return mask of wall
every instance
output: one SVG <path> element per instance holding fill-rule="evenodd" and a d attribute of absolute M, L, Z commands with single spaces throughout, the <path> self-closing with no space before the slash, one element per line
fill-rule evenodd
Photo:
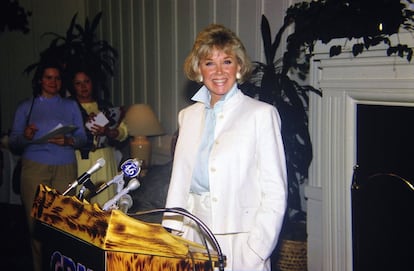
<path fill-rule="evenodd" d="M 77 12 L 79 21 L 84 21 L 84 16 L 85 4 L 83 0 L 18 0 L 19 4 L 27 10 L 32 12 L 32 16 L 28 17 L 30 32 L 26 34 L 19 32 L 7 32 L 0 33 L 0 92 L 1 125 L 0 130 L 2 134 L 7 132 L 11 127 L 16 106 L 21 100 L 30 96 L 32 92 L 31 85 L 31 79 L 33 73 L 27 75 L 23 73 L 24 69 L 29 65 L 38 61 L 39 53 L 48 46 L 49 42 L 52 37 L 47 36 L 41 37 L 44 32 L 53 32 L 64 35 L 73 15 Z"/>
<path fill-rule="evenodd" d="M 10 129 L 15 109 L 19 101 L 31 95 L 30 81 L 33 74 L 27 75 L 22 73 L 25 68 L 38 60 L 39 53 L 47 47 L 51 37 L 41 37 L 44 32 L 53 32 L 64 35 L 73 15 L 78 12 L 77 22 L 83 24 L 86 17 L 92 18 L 100 11 L 104 11 L 99 30 L 99 38 L 108 40 L 119 52 L 119 59 L 115 76 L 110 85 L 112 102 L 116 105 L 129 105 L 135 103 L 148 103 L 154 108 L 166 132 L 166 136 L 153 138 L 155 163 L 163 163 L 169 159 L 170 136 L 177 128 L 176 116 L 179 110 L 190 103 L 189 98 L 197 86 L 189 82 L 183 74 L 182 68 L 183 62 L 191 47 L 197 33 L 210 23 L 215 22 L 223 24 L 233 29 L 242 39 L 252 60 L 263 61 L 262 43 L 260 29 L 261 15 L 265 14 L 269 20 L 274 34 L 282 22 L 285 10 L 294 1 L 288 0 L 281 1 L 263 0 L 258 1 L 242 0 L 215 0 L 207 1 L 185 0 L 78 0 L 74 1 L 56 0 L 20 0 L 19 4 L 34 14 L 29 19 L 30 32 L 26 35 L 19 32 L 6 32 L 0 34 L 0 60 L 0 71 L 2 75 L 0 82 L 1 99 L 0 104 L 1 132 L 5 133 Z"/>
<path fill-rule="evenodd" d="M 128 105 L 135 103 L 148 103 L 154 108 L 168 136 L 153 138 L 154 156 L 154 163 L 162 163 L 169 159 L 170 136 L 177 128 L 177 114 L 179 110 L 190 104 L 189 98 L 198 86 L 189 82 L 185 77 L 182 69 L 184 60 L 190 50 L 196 35 L 201 29 L 213 22 L 224 24 L 234 30 L 242 39 L 252 60 L 262 60 L 262 42 L 260 30 L 261 15 L 266 14 L 274 32 L 282 22 L 284 12 L 289 5 L 290 1 L 213 0 L 209 1 L 183 0 L 128 0 L 124 1 L 90 0 L 87 4 L 87 15 L 92 17 L 102 10 L 104 15 L 100 30 L 100 36 L 108 41 L 119 50 L 119 64 L 115 77 L 111 83 L 113 100 L 115 104 Z"/>
<path fill-rule="evenodd" d="M 242 39 L 252 60 L 264 62 L 260 25 L 262 13 L 266 15 L 270 23 L 273 37 L 281 24 L 285 11 L 296 0 L 140 0 L 18 0 L 22 6 L 34 14 L 29 18 L 31 30 L 26 36 L 19 32 L 10 32 L 0 33 L 0 86 L 1 132 L 4 133 L 11 128 L 15 108 L 20 100 L 31 95 L 31 76 L 21 74 L 25 67 L 38 60 L 39 53 L 47 47 L 50 39 L 40 36 L 46 32 L 54 32 L 64 35 L 73 15 L 78 12 L 77 22 L 83 24 L 86 17 L 92 18 L 100 11 L 104 11 L 99 30 L 99 39 L 105 39 L 119 51 L 119 59 L 115 77 L 110 83 L 112 102 L 116 105 L 129 105 L 135 103 L 148 103 L 153 107 L 166 132 L 166 136 L 153 138 L 155 164 L 161 164 L 170 159 L 170 142 L 171 136 L 177 128 L 177 115 L 179 110 L 189 104 L 188 93 L 193 93 L 195 88 L 184 76 L 182 67 L 185 58 L 190 50 L 196 35 L 201 29 L 213 22 L 224 24 L 234 30 Z M 279 48 L 285 48 L 283 43 Z"/>

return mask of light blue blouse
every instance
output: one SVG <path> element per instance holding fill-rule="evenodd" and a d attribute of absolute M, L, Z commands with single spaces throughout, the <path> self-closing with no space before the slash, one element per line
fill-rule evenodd
<path fill-rule="evenodd" d="M 198 194 L 209 191 L 209 173 L 208 169 L 210 152 L 214 141 L 214 134 L 217 114 L 221 112 L 226 101 L 236 93 L 237 89 L 237 84 L 234 84 L 230 91 L 223 96 L 219 101 L 215 103 L 213 109 L 210 104 L 211 97 L 210 92 L 205 86 L 201 87 L 197 93 L 192 98 L 193 101 L 204 103 L 205 107 L 205 121 L 202 138 L 199 148 L 196 162 L 193 170 L 192 181 L 190 189 L 191 192 Z"/>

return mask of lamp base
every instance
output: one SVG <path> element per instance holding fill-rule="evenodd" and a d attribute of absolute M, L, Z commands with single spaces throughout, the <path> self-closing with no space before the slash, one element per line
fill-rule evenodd
<path fill-rule="evenodd" d="M 151 163 L 151 143 L 146 136 L 134 136 L 132 140 L 130 142 L 130 152 L 131 158 L 134 158 L 142 161 L 140 176 L 142 177 L 145 176 Z"/>

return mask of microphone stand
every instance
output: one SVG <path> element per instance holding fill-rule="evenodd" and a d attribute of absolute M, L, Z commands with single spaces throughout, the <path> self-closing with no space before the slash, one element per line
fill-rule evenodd
<path fill-rule="evenodd" d="M 150 210 L 148 211 L 138 212 L 135 214 L 130 215 L 133 216 L 138 216 L 144 214 L 159 213 L 159 212 L 163 213 L 167 212 L 176 213 L 180 214 L 189 218 L 196 222 L 196 223 L 207 235 L 212 242 L 217 252 L 218 256 L 218 262 L 219 266 L 218 267 L 219 271 L 224 271 L 225 265 L 225 256 L 222 252 L 221 248 L 217 240 L 214 235 L 204 222 L 200 220 L 200 219 L 183 208 L 175 207 L 171 208 L 165 208 Z M 207 245 L 205 245 L 207 250 L 208 252 L 208 249 Z"/>
<path fill-rule="evenodd" d="M 84 199 L 84 194 L 86 190 L 86 187 L 84 186 L 83 185 L 79 191 L 77 198 L 81 201 Z"/>

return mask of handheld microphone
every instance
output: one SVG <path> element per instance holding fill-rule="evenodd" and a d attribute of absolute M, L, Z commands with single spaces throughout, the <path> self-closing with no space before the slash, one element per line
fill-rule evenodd
<path fill-rule="evenodd" d="M 97 189 L 90 194 L 89 198 L 93 197 L 97 195 L 106 189 L 111 185 L 115 183 L 119 183 L 124 180 L 123 179 L 125 176 L 131 178 L 132 178 L 136 177 L 139 173 L 141 168 L 139 162 L 135 159 L 127 159 L 121 166 L 121 172 L 114 177 L 114 178 L 107 182 L 103 184 Z M 123 187 L 123 182 L 122 185 Z"/>
<path fill-rule="evenodd" d="M 140 182 L 135 178 L 134 178 L 130 180 L 127 186 L 123 189 L 116 195 L 111 199 L 105 203 L 102 209 L 105 211 L 107 211 L 111 208 L 112 209 L 120 199 L 121 197 L 125 195 L 131 191 L 136 189 L 140 186 Z"/>
<path fill-rule="evenodd" d="M 123 213 L 127 213 L 130 207 L 131 208 L 133 204 L 133 200 L 131 196 L 128 194 L 126 194 L 120 197 L 118 205 L 119 206 L 119 210 L 123 212 Z"/>
<path fill-rule="evenodd" d="M 90 194 L 90 198 L 91 198 L 97 195 L 109 187 L 111 184 L 116 183 L 117 183 L 123 180 L 124 175 L 123 172 L 121 172 L 112 179 L 109 181 L 103 184 Z"/>
<path fill-rule="evenodd" d="M 80 176 L 71 184 L 68 187 L 62 194 L 62 195 L 66 195 L 67 193 L 78 185 L 86 184 L 87 186 L 91 187 L 90 178 L 90 176 L 101 168 L 105 165 L 105 160 L 102 158 L 101 158 L 97 160 L 97 161 L 93 166 Z"/>

